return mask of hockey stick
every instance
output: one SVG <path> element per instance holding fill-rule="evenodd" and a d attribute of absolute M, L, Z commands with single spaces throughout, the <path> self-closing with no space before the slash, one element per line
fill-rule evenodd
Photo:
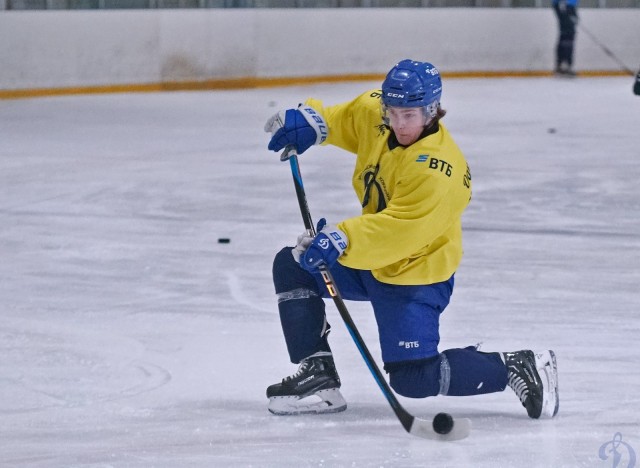
<path fill-rule="evenodd" d="M 403 427 L 409 434 L 428 439 L 452 441 L 462 439 L 469 435 L 472 422 L 468 419 L 458 419 L 453 422 L 453 426 L 448 434 L 440 434 L 435 431 L 432 422 L 415 417 L 405 410 L 396 398 L 370 353 L 348 311 L 331 273 L 325 265 L 320 265 L 320 271 L 328 291 L 362 357 L 374 378 Z M 314 237 L 316 233 L 308 205 L 296 152 L 292 147 L 286 147 L 281 156 L 281 161 L 289 160 L 296 193 L 305 228 L 310 236 Z"/>
<path fill-rule="evenodd" d="M 630 69 L 609 49 L 601 42 L 597 39 L 593 33 L 588 29 L 579 21 L 578 26 L 591 40 L 603 50 L 605 54 L 612 58 L 619 66 L 623 70 L 627 73 L 634 77 L 635 73 Z"/>

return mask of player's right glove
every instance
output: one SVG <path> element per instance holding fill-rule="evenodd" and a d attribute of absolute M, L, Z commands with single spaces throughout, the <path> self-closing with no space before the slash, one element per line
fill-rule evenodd
<path fill-rule="evenodd" d="M 320 230 L 304 253 L 300 258 L 300 266 L 304 269 L 313 274 L 318 272 L 321 265 L 326 265 L 329 269 L 334 265 L 337 260 L 344 252 L 348 245 L 348 239 L 345 233 L 336 227 L 329 225 L 325 226 L 326 221 L 322 218 L 319 223 Z"/>
<path fill-rule="evenodd" d="M 311 244 L 314 238 L 309 232 L 310 231 L 306 231 L 297 237 L 297 241 L 296 246 L 292 250 L 292 254 L 296 262 L 300 265 L 300 259 L 307 249 Z M 320 232 L 325 227 L 326 223 L 326 218 L 320 218 L 317 223 L 316 228 L 316 232 Z"/>
<path fill-rule="evenodd" d="M 290 109 L 280 111 L 269 118 L 264 127 L 265 132 L 269 132 L 273 134 L 268 145 L 268 149 L 276 152 L 290 145 L 294 147 L 299 155 L 313 145 L 320 144 L 326 140 L 328 132 L 328 127 L 322 116 L 315 110 L 308 106 L 301 106 L 297 109 Z"/>

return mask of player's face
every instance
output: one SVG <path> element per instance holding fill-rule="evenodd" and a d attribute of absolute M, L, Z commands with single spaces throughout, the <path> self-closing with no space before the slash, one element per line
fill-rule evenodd
<path fill-rule="evenodd" d="M 404 146 L 408 146 L 412 144 L 417 140 L 424 129 L 426 122 L 426 118 L 422 107 L 411 108 L 397 107 L 386 107 L 386 116 L 389 121 L 389 125 L 394 131 L 399 143 Z"/>

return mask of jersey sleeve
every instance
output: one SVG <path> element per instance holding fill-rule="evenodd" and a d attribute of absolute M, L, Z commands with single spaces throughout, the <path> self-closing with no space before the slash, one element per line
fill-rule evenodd
<path fill-rule="evenodd" d="M 323 145 L 334 145 L 352 153 L 357 153 L 361 139 L 366 137 L 369 122 L 373 121 L 381 123 L 381 114 L 379 98 L 379 92 L 373 90 L 363 93 L 352 101 L 330 106 L 324 106 L 322 101 L 311 98 L 304 103 L 312 107 L 321 114 L 327 123 L 329 128 L 328 136 Z"/>

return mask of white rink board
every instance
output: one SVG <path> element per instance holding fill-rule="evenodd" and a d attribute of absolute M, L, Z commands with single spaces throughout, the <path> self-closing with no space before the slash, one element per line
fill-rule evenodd
<path fill-rule="evenodd" d="M 553 68 L 553 52 L 557 35 L 557 21 L 551 9 L 467 9 L 441 8 L 397 9 L 225 9 L 122 11 L 13 11 L 0 13 L 0 90 L 141 84 L 240 78 L 309 77 L 348 74 L 383 74 L 399 59 L 413 58 L 431 61 L 444 72 L 548 71 Z M 640 59 L 637 46 L 640 42 L 640 10 L 585 10 L 580 11 L 581 20 L 597 38 L 634 70 Z M 579 31 L 575 59 L 577 70 L 619 70 L 619 66 L 600 47 Z"/>

